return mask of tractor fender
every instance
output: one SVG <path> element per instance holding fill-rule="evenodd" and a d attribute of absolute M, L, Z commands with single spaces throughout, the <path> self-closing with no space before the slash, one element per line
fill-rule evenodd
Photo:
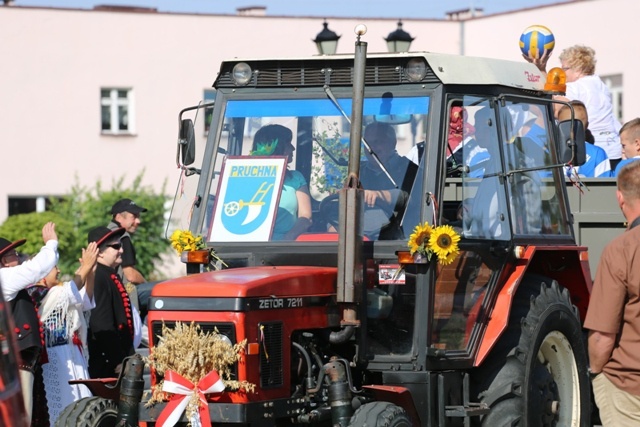
<path fill-rule="evenodd" d="M 475 367 L 480 366 L 488 355 L 507 327 L 509 317 L 516 292 L 525 274 L 531 272 L 544 275 L 557 280 L 568 288 L 572 296 L 572 301 L 579 309 L 581 320 L 584 320 L 592 285 L 588 262 L 588 255 L 585 247 L 565 246 L 558 246 L 553 248 L 539 247 L 531 245 L 524 248 L 524 254 L 515 260 L 514 267 L 499 292 L 492 310 L 490 311 L 479 347 L 474 362 Z M 542 254 L 535 260 L 537 252 L 543 253 L 549 251 L 568 254 L 574 254 L 575 261 L 571 267 L 572 271 L 579 272 L 580 279 L 573 283 L 566 283 L 563 279 L 566 273 L 557 275 L 544 271 L 540 271 L 538 260 L 542 259 Z"/>

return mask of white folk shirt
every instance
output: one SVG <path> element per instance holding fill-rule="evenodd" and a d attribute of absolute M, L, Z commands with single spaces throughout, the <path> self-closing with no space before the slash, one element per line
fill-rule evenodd
<path fill-rule="evenodd" d="M 0 283 L 5 301 L 12 301 L 20 291 L 44 278 L 57 264 L 58 260 L 58 240 L 49 240 L 41 249 L 37 255 L 31 259 L 26 261 L 19 265 L 14 267 L 10 267 L 0 268 Z"/>
<path fill-rule="evenodd" d="M 585 104 L 588 116 L 590 130 L 594 136 L 596 145 L 604 149 L 610 159 L 617 159 L 621 158 L 621 147 L 619 137 L 619 132 L 621 125 L 618 120 L 614 117 L 611 93 L 605 83 L 596 75 L 584 76 L 573 82 L 567 83 L 566 97 L 572 100 L 578 100 Z"/>

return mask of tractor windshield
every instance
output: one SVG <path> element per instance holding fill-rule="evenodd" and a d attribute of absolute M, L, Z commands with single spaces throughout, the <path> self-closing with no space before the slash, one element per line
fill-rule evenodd
<path fill-rule="evenodd" d="M 209 241 L 235 241 L 328 240 L 337 239 L 338 204 L 336 195 L 346 179 L 349 151 L 350 117 L 352 106 L 351 98 L 301 98 L 291 99 L 249 100 L 229 99 L 220 110 L 221 132 L 219 132 L 218 155 L 214 167 L 202 228 L 204 237 Z M 363 137 L 360 178 L 363 187 L 372 198 L 365 208 L 364 233 L 368 240 L 404 238 L 413 225 L 404 230 L 401 223 L 405 205 L 410 193 L 417 170 L 418 144 L 425 139 L 429 97 L 399 97 L 387 92 L 378 97 L 367 97 L 364 103 Z"/>

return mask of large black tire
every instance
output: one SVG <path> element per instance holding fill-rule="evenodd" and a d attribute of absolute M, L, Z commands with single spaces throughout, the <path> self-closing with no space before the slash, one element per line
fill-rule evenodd
<path fill-rule="evenodd" d="M 571 425 L 590 426 L 591 391 L 587 367 L 587 352 L 584 336 L 576 307 L 571 304 L 568 291 L 549 279 L 537 276 L 529 276 L 524 278 L 517 292 L 507 330 L 488 359 L 487 364 L 476 373 L 487 386 L 480 395 L 481 401 L 490 405 L 490 413 L 483 417 L 482 426 L 492 427 L 505 426 L 566 426 Z"/>
<path fill-rule="evenodd" d="M 350 421 L 349 426 L 354 427 L 411 427 L 412 423 L 410 418 L 407 414 L 404 409 L 391 403 L 385 402 L 371 402 L 363 405 L 356 410 Z"/>
<path fill-rule="evenodd" d="M 117 402 L 99 397 L 89 397 L 81 399 L 65 408 L 61 413 L 55 423 L 55 427 L 115 427 L 117 419 Z"/>

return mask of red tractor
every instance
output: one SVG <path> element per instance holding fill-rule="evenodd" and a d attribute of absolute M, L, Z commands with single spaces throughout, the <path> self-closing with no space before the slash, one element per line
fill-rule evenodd
<path fill-rule="evenodd" d="M 288 59 L 235 59 L 223 62 L 214 84 L 215 102 L 182 110 L 178 157 L 181 175 L 170 227 L 202 235 L 227 266 L 216 272 L 192 262 L 187 276 L 158 284 L 153 290 L 148 319 L 152 354 L 162 334 L 162 325 L 195 322 L 204 331 L 217 330 L 233 343 L 248 340 L 242 360 L 233 366 L 233 378 L 257 385 L 254 393 L 227 391 L 207 400 L 211 425 L 427 426 L 512 425 L 541 426 L 591 425 L 591 398 L 585 335 L 582 325 L 592 287 L 586 248 L 576 245 L 565 183 L 565 166 L 584 163 L 584 131 L 578 121 L 555 122 L 553 94 L 562 92 L 563 70 L 553 69 L 546 79 L 532 64 L 430 53 L 366 54 L 366 43 L 357 40 L 355 54 Z M 423 263 L 409 255 L 408 241 L 415 228 L 427 222 L 429 226 L 448 225 L 460 238 L 458 255 L 441 264 L 435 255 Z M 278 235 L 279 221 L 293 210 L 283 206 L 290 199 L 288 174 L 293 171 L 307 185 L 312 217 L 308 228 L 294 236 Z M 282 157 L 257 152 L 256 135 L 263 126 L 276 124 L 290 130 L 292 150 Z M 368 183 L 360 178 L 365 168 L 378 169 L 388 183 L 377 203 L 363 203 Z M 166 403 L 147 407 L 143 399 L 126 418 L 131 425 L 154 426 Z M 392 162 L 366 131 L 372 122 L 396 135 Z M 196 150 L 196 127 L 187 114 L 203 113 L 208 131 L 205 148 Z M 394 168 L 404 163 L 404 178 Z"/>

